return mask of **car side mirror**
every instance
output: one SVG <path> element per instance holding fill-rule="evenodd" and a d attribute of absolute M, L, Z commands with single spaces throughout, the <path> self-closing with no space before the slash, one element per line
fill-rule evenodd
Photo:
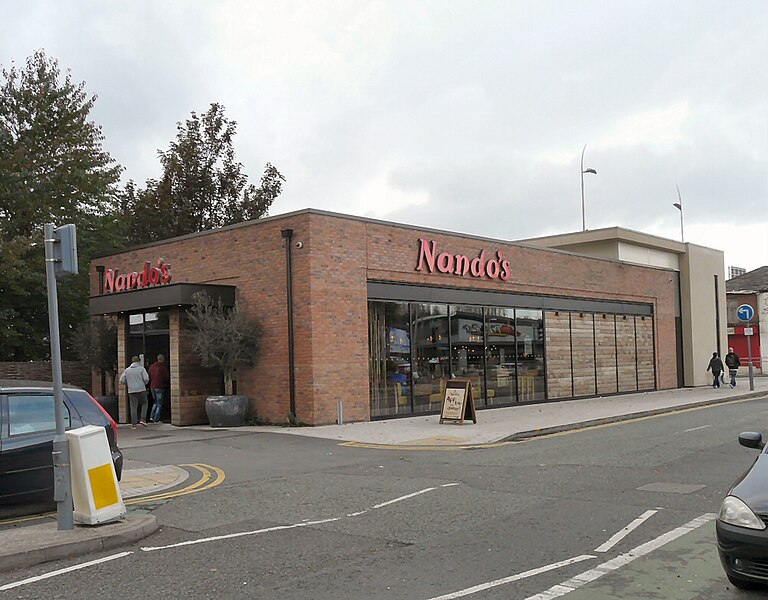
<path fill-rule="evenodd" d="M 741 445 L 749 448 L 758 449 L 758 450 L 763 448 L 765 444 L 763 442 L 761 433 L 757 432 L 742 432 L 738 438 Z"/>

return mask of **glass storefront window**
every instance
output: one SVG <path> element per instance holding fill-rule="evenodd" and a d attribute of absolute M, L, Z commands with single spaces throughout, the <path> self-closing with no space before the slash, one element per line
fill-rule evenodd
<path fill-rule="evenodd" d="M 449 361 L 449 334 L 447 305 L 439 304 L 412 304 L 413 320 L 414 344 L 413 352 L 414 366 L 413 378 L 414 382 L 414 413 L 438 410 L 441 404 L 446 381 L 451 377 Z"/>
<path fill-rule="evenodd" d="M 538 310 L 517 309 L 515 315 L 516 346 L 517 362 L 517 379 L 519 391 L 518 401 L 525 402 L 545 399 L 544 337 L 543 332 L 544 324 L 542 311 Z"/>
<path fill-rule="evenodd" d="M 369 302 L 369 358 L 371 410 L 371 417 L 386 416 L 411 412 L 411 369 L 410 356 L 411 350 L 409 308 L 408 303 L 376 302 Z"/>
<path fill-rule="evenodd" d="M 169 316 L 167 311 L 160 311 L 158 312 L 144 313 L 144 326 L 145 330 L 169 330 Z"/>
<path fill-rule="evenodd" d="M 144 314 L 133 314 L 129 316 L 129 329 L 131 333 L 141 333 L 143 330 Z"/>
<path fill-rule="evenodd" d="M 483 311 L 482 307 L 457 305 L 450 307 L 451 357 L 451 368 L 453 377 L 469 379 L 472 384 L 473 397 L 477 406 L 484 405 L 485 389 L 484 348 L 485 348 Z"/>
<path fill-rule="evenodd" d="M 509 308 L 489 307 L 486 311 L 486 353 L 488 397 L 486 402 L 490 405 L 510 404 L 516 401 L 517 385 L 517 371 L 516 350 L 517 332 L 515 328 L 514 310 Z"/>

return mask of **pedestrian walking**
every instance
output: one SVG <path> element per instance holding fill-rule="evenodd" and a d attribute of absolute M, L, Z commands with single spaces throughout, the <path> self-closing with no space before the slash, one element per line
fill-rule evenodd
<path fill-rule="evenodd" d="M 729 385 L 732 389 L 736 387 L 736 377 L 738 369 L 740 366 L 740 360 L 739 356 L 735 353 L 732 347 L 729 347 L 729 350 L 725 357 L 725 364 L 729 371 L 729 375 L 730 379 Z"/>
<path fill-rule="evenodd" d="M 712 388 L 720 388 L 720 377 L 724 369 L 723 363 L 719 356 L 718 352 L 714 352 L 707 368 L 707 372 L 711 370 L 714 377 Z"/>
<path fill-rule="evenodd" d="M 130 408 L 131 428 L 137 429 L 137 422 L 146 426 L 147 395 L 146 386 L 149 382 L 149 376 L 146 370 L 141 364 L 138 356 L 133 356 L 131 365 L 122 373 L 119 382 L 127 386 Z"/>
<path fill-rule="evenodd" d="M 163 408 L 167 390 L 170 382 L 169 371 L 163 354 L 157 354 L 157 361 L 150 366 L 148 373 L 150 382 L 150 389 L 154 400 L 154 404 L 149 418 L 150 422 L 156 423 L 161 421 Z"/>

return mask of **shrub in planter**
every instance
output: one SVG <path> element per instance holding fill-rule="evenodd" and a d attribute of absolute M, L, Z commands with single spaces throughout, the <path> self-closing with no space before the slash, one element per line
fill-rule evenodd
<path fill-rule="evenodd" d="M 187 312 L 192 328 L 193 350 L 201 360 L 202 367 L 218 367 L 224 376 L 225 396 L 210 396 L 206 401 L 206 410 L 211 426 L 236 426 L 242 424 L 247 414 L 249 403 L 247 397 L 240 395 L 233 395 L 233 373 L 238 364 L 252 365 L 258 356 L 261 336 L 260 328 L 256 320 L 248 316 L 237 302 L 231 307 L 224 306 L 221 299 L 214 300 L 205 292 L 199 292 L 193 295 L 194 304 Z"/>

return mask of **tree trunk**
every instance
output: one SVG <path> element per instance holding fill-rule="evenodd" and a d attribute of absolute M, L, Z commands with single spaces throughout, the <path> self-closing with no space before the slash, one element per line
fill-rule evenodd
<path fill-rule="evenodd" d="M 227 368 L 224 372 L 225 395 L 233 395 L 233 371 Z"/>

